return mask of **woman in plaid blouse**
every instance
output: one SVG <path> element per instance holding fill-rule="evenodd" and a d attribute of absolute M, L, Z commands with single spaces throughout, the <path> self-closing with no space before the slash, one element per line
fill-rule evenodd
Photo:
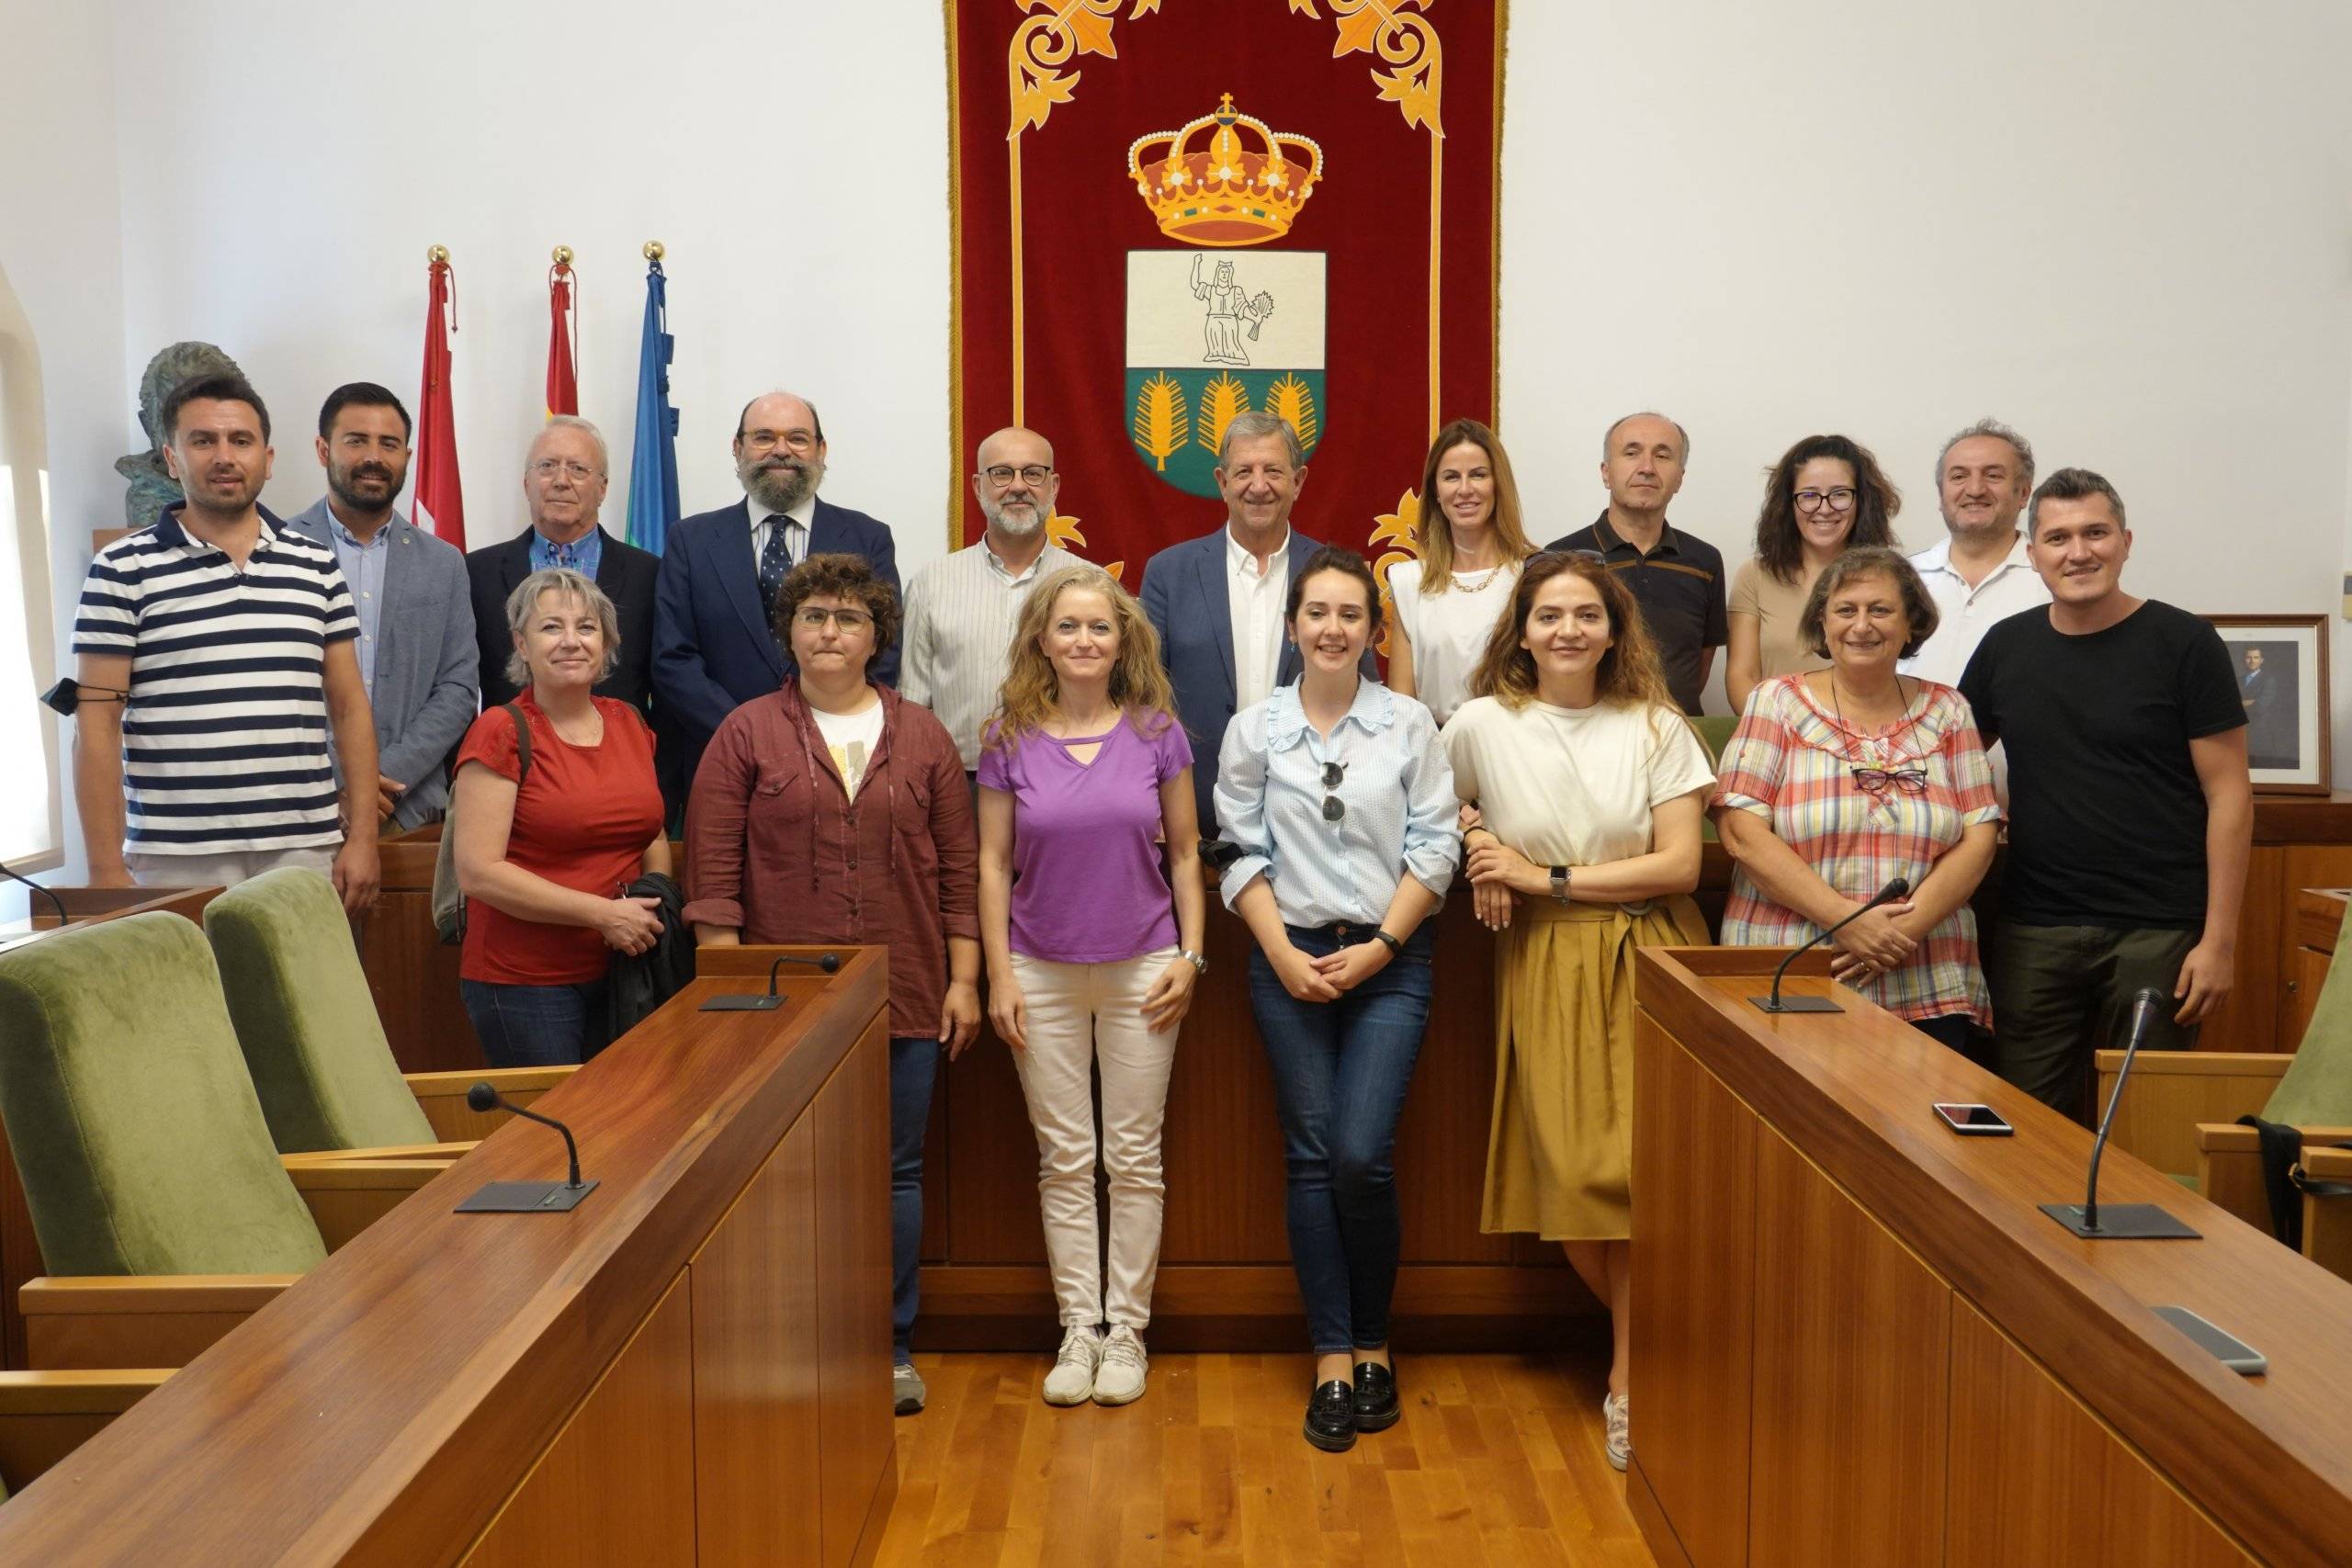
<path fill-rule="evenodd" d="M 1912 655 L 1935 629 L 1939 615 L 1910 562 L 1889 547 L 1860 547 L 1840 556 L 1817 579 L 1802 615 L 1802 636 L 1829 670 L 1769 680 L 1753 691 L 1721 761 L 1712 813 L 1736 868 L 1721 935 L 1724 945 L 1796 945 L 1850 915 L 1893 877 L 1906 878 L 1913 892 L 1857 919 L 1835 938 L 1834 973 L 1867 997 L 1954 1049 L 1965 1048 L 1971 1025 L 1991 1025 L 1970 897 L 1992 861 L 2000 815 L 1985 750 L 1965 700 L 1954 688 L 1896 674 L 1896 660 Z"/>

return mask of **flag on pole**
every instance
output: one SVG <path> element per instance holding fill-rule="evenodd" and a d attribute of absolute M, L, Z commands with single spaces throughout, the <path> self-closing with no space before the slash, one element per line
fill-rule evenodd
<path fill-rule="evenodd" d="M 577 415 L 579 411 L 574 352 L 577 335 L 571 253 L 569 247 L 558 246 L 549 274 L 551 323 L 547 372 L 546 406 L 549 418 L 559 414 Z"/>
<path fill-rule="evenodd" d="M 675 443 L 679 415 L 671 403 L 668 370 L 675 341 L 666 331 L 666 279 L 661 260 L 662 248 L 658 242 L 647 245 L 649 264 L 628 514 L 628 538 L 630 543 L 657 555 L 663 551 L 668 527 L 675 524 L 681 513 Z"/>
<path fill-rule="evenodd" d="M 454 308 L 454 275 L 445 248 L 434 245 L 429 252 L 429 299 L 424 353 L 423 387 L 419 400 L 414 487 L 412 501 L 416 524 L 462 552 L 466 547 L 458 461 L 454 432 L 449 335 L 456 331 Z"/>

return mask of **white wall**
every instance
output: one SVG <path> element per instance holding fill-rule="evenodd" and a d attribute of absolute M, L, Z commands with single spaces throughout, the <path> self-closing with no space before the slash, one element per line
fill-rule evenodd
<path fill-rule="evenodd" d="M 1787 0 L 1764 7 L 1722 2 L 1641 7 L 1521 4 L 1513 8 L 1505 149 L 1504 424 L 1532 512 L 1556 533 L 1598 513 L 1598 435 L 1615 413 L 1657 404 L 1692 430 L 1694 458 L 1676 517 L 1736 558 L 1750 553 L 1762 471 L 1799 435 L 1840 429 L 1872 447 L 1905 493 L 1900 533 L 1917 548 L 1940 532 L 1931 470 L 1945 435 L 1988 412 L 2026 433 L 2044 471 L 2073 464 L 2102 470 L 2126 497 L 2136 539 L 2128 585 L 2201 612 L 2335 612 L 2346 547 L 2347 397 L 2352 391 L 2352 107 L 2341 76 L 2352 51 L 2352 12 L 2335 0 L 2276 0 L 2225 11 L 2182 3 L 1982 1 L 1962 9 Z M 2338 621 L 2335 692 L 2351 695 L 2352 650 Z M 2352 779 L 2352 727 L 2337 723 L 2337 777 Z"/>
<path fill-rule="evenodd" d="M 192 31 L 186 5 L 119 0 L 125 254 L 132 276 L 121 364 L 132 379 L 163 343 L 195 336 L 228 348 L 272 404 L 278 467 L 266 502 L 280 511 L 309 505 L 324 489 L 310 443 L 323 394 L 347 379 L 378 379 L 413 402 L 421 371 L 427 246 L 448 245 L 459 282 L 453 384 L 470 544 L 520 530 L 523 452 L 543 419 L 549 250 L 570 244 L 582 277 L 582 410 L 614 445 L 607 526 L 624 526 L 648 239 L 667 244 L 683 502 L 689 513 L 738 497 L 727 449 L 742 402 L 778 383 L 816 397 L 832 449 L 829 495 L 881 517 L 935 555 L 945 542 L 948 318 L 944 34 L 937 0 L 837 5 L 804 0 L 582 0 L 560 8 L 467 0 L 413 0 L 391 10 L 274 0 L 213 9 L 217 26 Z"/>
<path fill-rule="evenodd" d="M 2135 588 L 2205 611 L 2333 611 L 2352 529 L 2352 101 L 2335 79 L 2352 52 L 2352 10 L 2331 0 L 2265 0 L 2225 15 L 2179 0 L 1984 1 L 1965 9 L 1726 0 L 1622 8 L 1524 0 L 1513 7 L 1505 141 L 1502 417 L 1538 526 L 1561 532 L 1598 511 L 1597 436 L 1614 413 L 1660 404 L 1692 428 L 1695 461 L 1677 521 L 1744 555 L 1763 468 L 1798 434 L 1841 428 L 1874 447 L 1905 490 L 1905 537 L 1922 545 L 1939 529 L 1929 469 L 1943 434 L 1988 412 L 2025 429 L 2047 468 L 2077 462 L 2106 471 L 2132 506 Z M 186 335 L 222 342 L 275 400 L 283 434 L 273 505 L 304 505 L 320 489 L 303 430 L 335 381 L 369 376 L 410 396 L 418 378 L 425 245 L 450 245 L 460 276 L 457 396 L 472 536 L 520 527 L 518 458 L 540 415 L 547 249 L 572 244 L 584 272 L 583 410 L 616 439 L 612 522 L 622 516 L 645 238 L 670 244 L 684 498 L 690 511 L 734 494 L 724 446 L 741 400 L 777 380 L 819 397 L 833 444 L 830 493 L 893 522 L 910 567 L 944 547 L 947 243 L 943 40 L 937 0 L 676 0 L 662 8 L 586 0 L 564 9 L 420 0 L 392 15 L 272 0 L 192 15 L 157 0 L 117 0 L 122 331 L 107 333 L 117 190 L 103 136 L 62 138 L 34 206 L 40 230 L 97 236 L 49 290 L 19 267 L 13 216 L 0 234 L 19 293 L 66 330 L 47 358 L 103 380 L 85 350 L 110 344 L 118 382 L 51 414 L 62 518 L 108 514 L 130 382 L 155 345 Z M 39 73 L 54 111 L 87 119 L 89 20 L 1 0 L 11 32 L 65 50 L 66 68 Z M 2352 694 L 2352 638 L 2338 636 L 2336 691 Z M 2352 778 L 2352 725 L 2337 724 L 2339 773 Z"/>
<path fill-rule="evenodd" d="M 61 660 L 71 629 L 71 610 L 88 560 L 91 523 L 119 523 L 122 483 L 110 470 L 114 459 L 136 445 L 135 403 L 126 400 L 122 378 L 124 293 L 114 99 L 113 19 L 106 6 L 0 0 L 0 262 L 35 334 L 43 373 L 52 525 L 51 561 L 60 608 L 57 630 Z M 70 807 L 65 814 L 67 861 L 58 879 L 78 882 L 85 867 L 78 825 Z M 20 913 L 23 899 L 14 889 L 0 895 L 0 919 Z M 60 722 L 61 757 L 70 757 L 70 727 Z M 0 679 L 29 680 L 29 673 L 6 672 Z"/>

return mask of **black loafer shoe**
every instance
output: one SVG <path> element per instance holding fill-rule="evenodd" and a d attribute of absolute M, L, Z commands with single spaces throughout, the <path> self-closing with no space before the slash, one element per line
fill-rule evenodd
<path fill-rule="evenodd" d="M 1354 1426 L 1359 1432 L 1378 1432 L 1396 1425 L 1401 1416 L 1401 1408 L 1392 1367 L 1363 1360 L 1354 1365 L 1351 1401 Z"/>
<path fill-rule="evenodd" d="M 1305 1419 L 1304 1433 L 1308 1442 L 1326 1452 L 1342 1452 L 1353 1447 L 1357 1438 L 1354 1391 L 1349 1382 L 1336 1379 L 1319 1385 L 1312 1393 Z"/>

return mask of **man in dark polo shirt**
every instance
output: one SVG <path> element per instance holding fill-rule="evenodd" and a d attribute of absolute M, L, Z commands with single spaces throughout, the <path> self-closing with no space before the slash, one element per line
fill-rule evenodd
<path fill-rule="evenodd" d="M 1605 435 L 1601 476 L 1611 496 L 1609 507 L 1593 525 L 1552 542 L 1548 549 L 1596 553 L 1623 580 L 1642 607 L 1644 621 L 1658 649 L 1669 688 L 1687 714 L 1698 715 L 1715 651 L 1728 641 L 1724 566 L 1716 547 L 1667 525 L 1667 509 L 1683 481 L 1689 449 L 1688 434 L 1677 423 L 1653 412 L 1619 418 Z"/>

